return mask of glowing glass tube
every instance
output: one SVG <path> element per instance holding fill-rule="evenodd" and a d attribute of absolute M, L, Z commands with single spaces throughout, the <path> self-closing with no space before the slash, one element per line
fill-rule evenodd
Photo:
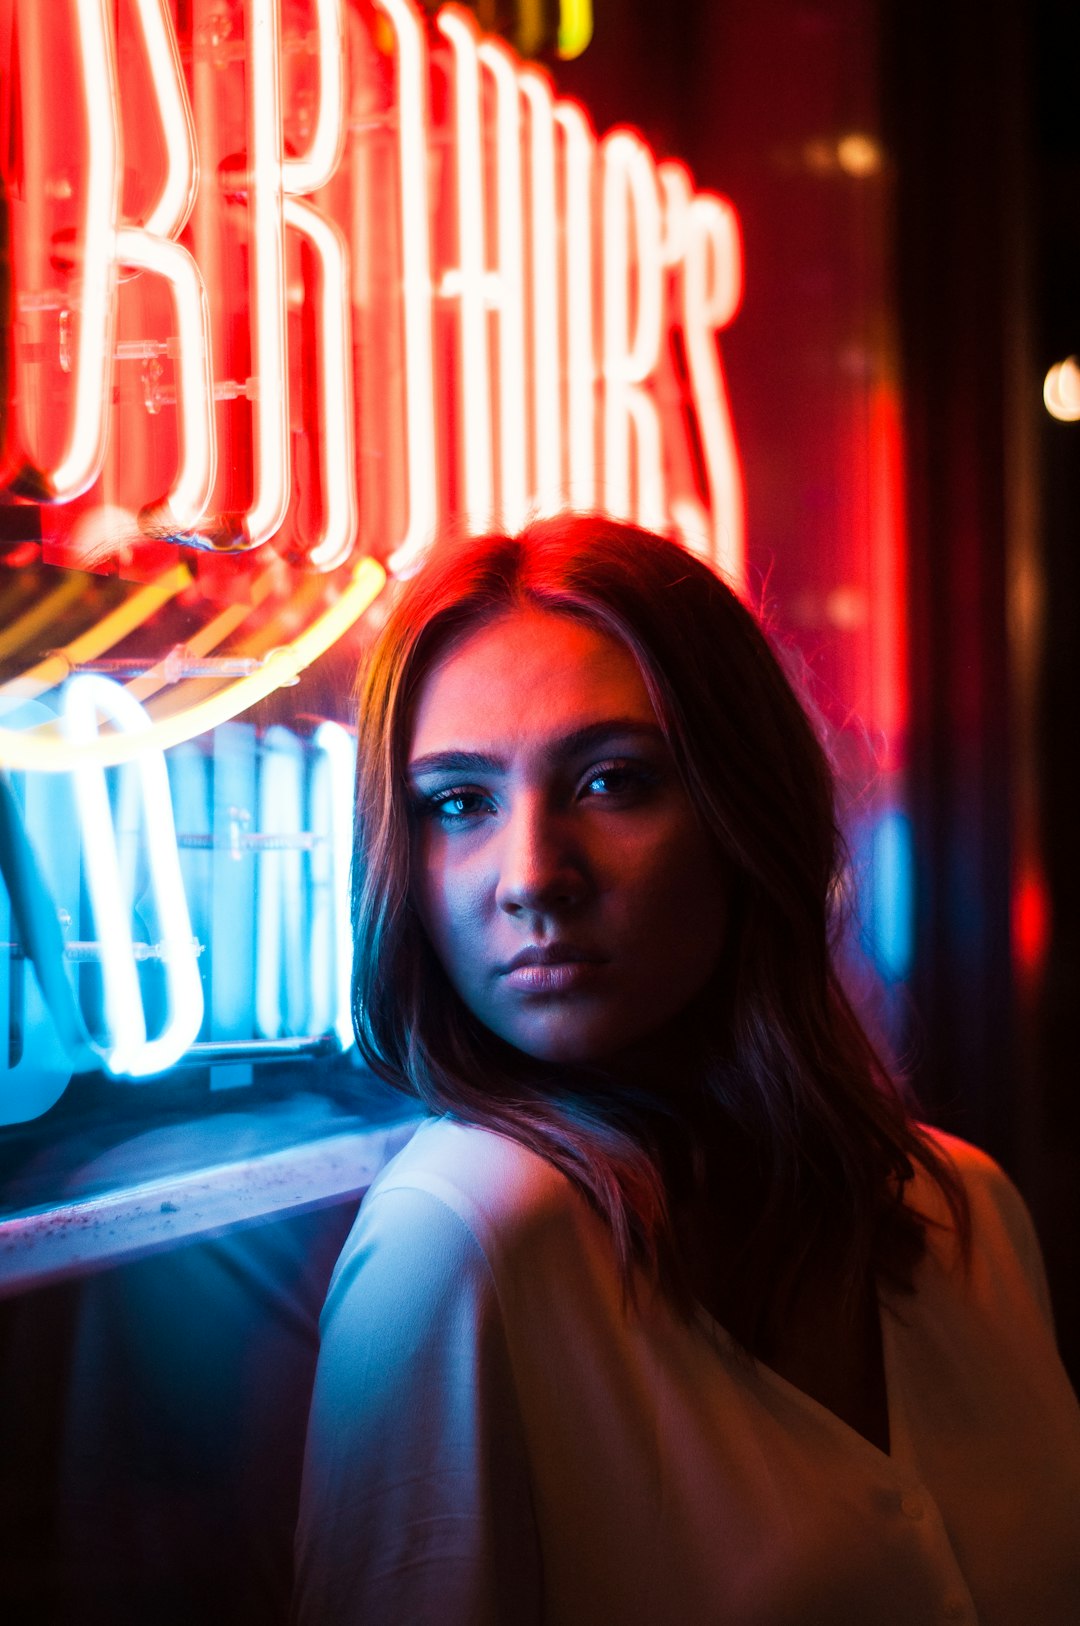
<path fill-rule="evenodd" d="M 161 751 L 142 750 L 128 772 L 135 773 L 149 873 L 149 890 L 156 908 L 166 995 L 166 1020 L 158 1037 L 148 1038 L 131 931 L 131 894 L 125 887 L 103 767 L 82 763 L 73 774 L 83 842 L 84 874 L 100 955 L 108 1039 L 104 1055 L 105 1065 L 116 1075 L 138 1078 L 161 1072 L 173 1065 L 196 1038 L 203 1017 L 203 999 L 195 944 L 180 870 L 167 772 Z M 149 720 L 140 704 L 114 681 L 95 674 L 80 674 L 65 686 L 61 719 L 65 735 L 74 744 L 86 744 L 97 737 L 99 712 L 126 734 L 143 732 Z"/>

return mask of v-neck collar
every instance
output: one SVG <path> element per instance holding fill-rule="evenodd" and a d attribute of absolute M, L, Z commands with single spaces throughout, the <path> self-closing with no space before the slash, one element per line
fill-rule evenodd
<path fill-rule="evenodd" d="M 757 1376 L 820 1421 L 837 1436 L 881 1466 L 886 1463 L 891 1471 L 903 1473 L 911 1467 L 910 1440 L 906 1422 L 897 1354 L 894 1341 L 894 1313 L 886 1291 L 879 1287 L 876 1296 L 884 1378 L 889 1450 L 884 1451 L 830 1408 L 759 1358 L 747 1354 L 728 1331 L 699 1303 L 694 1311 L 707 1337 L 721 1345 L 734 1360 L 750 1363 Z"/>

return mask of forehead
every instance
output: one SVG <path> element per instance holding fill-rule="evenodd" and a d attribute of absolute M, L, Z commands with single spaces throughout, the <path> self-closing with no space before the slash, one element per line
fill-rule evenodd
<path fill-rule="evenodd" d="M 635 659 L 621 642 L 589 624 L 548 612 L 530 608 L 509 611 L 455 643 L 422 681 L 413 711 L 409 755 L 416 756 L 451 744 L 474 747 L 561 734 L 605 718 L 633 718 L 652 725 L 657 719 Z"/>

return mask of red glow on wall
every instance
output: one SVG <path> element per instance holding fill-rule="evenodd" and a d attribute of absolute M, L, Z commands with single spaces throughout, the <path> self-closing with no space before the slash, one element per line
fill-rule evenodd
<path fill-rule="evenodd" d="M 1014 884 L 1011 915 L 1013 961 L 1022 979 L 1029 982 L 1037 980 L 1044 966 L 1049 945 L 1051 922 L 1049 891 L 1042 870 L 1032 863 L 1022 867 Z"/>
<path fill-rule="evenodd" d="M 907 604 L 907 552 L 902 433 L 898 395 L 895 387 L 882 382 L 871 395 L 868 451 L 870 547 L 875 634 L 872 647 L 873 673 L 873 709 L 866 714 L 874 716 L 883 741 L 883 769 L 896 769 L 905 761 L 909 702 Z"/>

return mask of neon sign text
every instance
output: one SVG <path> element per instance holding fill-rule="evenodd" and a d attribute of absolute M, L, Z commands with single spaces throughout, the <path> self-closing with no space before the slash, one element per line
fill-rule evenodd
<path fill-rule="evenodd" d="M 16 1 L 14 134 L 5 185 L 17 227 L 5 325 L 15 337 L 0 472 L 11 494 L 52 508 L 51 535 L 63 538 L 64 517 L 108 504 L 137 516 L 143 532 L 238 554 L 268 544 L 305 569 L 329 573 L 366 553 L 408 571 L 440 524 L 464 517 L 472 528 L 519 525 L 530 513 L 596 506 L 651 526 L 675 527 L 739 581 L 744 553 L 742 479 L 717 336 L 735 316 L 743 285 L 738 218 L 726 200 L 696 191 L 682 166 L 659 163 L 637 133 L 619 128 L 598 141 L 583 111 L 452 4 L 429 25 L 413 0 L 310 0 L 284 11 L 279 0 L 245 0 L 229 8 L 177 7 L 165 0 L 61 0 L 73 86 L 62 114 L 46 93 L 55 23 L 45 28 L 38 5 Z M 153 130 L 144 168 L 135 131 Z"/>

